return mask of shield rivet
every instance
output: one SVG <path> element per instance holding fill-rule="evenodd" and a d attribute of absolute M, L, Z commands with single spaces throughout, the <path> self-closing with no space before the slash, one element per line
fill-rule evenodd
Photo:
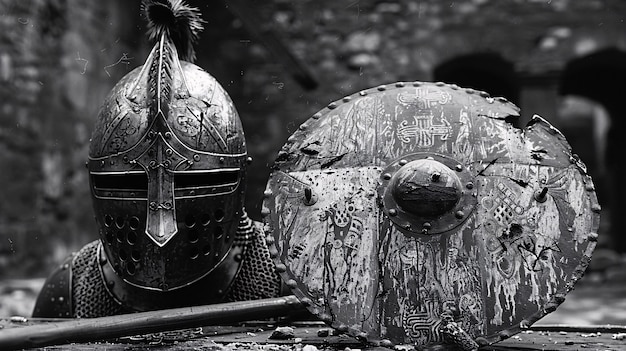
<path fill-rule="evenodd" d="M 304 190 L 304 197 L 303 201 L 305 205 L 310 206 L 316 203 L 317 201 L 317 195 L 313 193 L 311 188 L 307 187 Z"/>
<path fill-rule="evenodd" d="M 391 179 L 392 176 L 390 175 L 392 174 L 386 173 L 384 174 L 383 175 L 383 179 L 387 180 Z"/>
<path fill-rule="evenodd" d="M 474 185 L 472 182 L 468 182 L 466 185 L 466 188 L 469 189 L 473 189 Z"/>
<path fill-rule="evenodd" d="M 461 219 L 464 218 L 465 215 L 463 211 L 457 211 L 456 213 L 455 211 L 455 216 L 457 219 Z"/>
<path fill-rule="evenodd" d="M 282 273 L 286 271 L 286 265 L 284 264 L 277 264 L 276 266 L 276 270 L 278 273 Z"/>
<path fill-rule="evenodd" d="M 455 170 L 458 172 L 461 172 L 463 170 L 463 166 L 459 164 L 455 166 Z"/>
<path fill-rule="evenodd" d="M 534 194 L 534 197 L 536 201 L 542 203 L 546 201 L 547 199 L 548 188 L 547 187 L 543 187 L 541 190 L 537 190 Z"/>
<path fill-rule="evenodd" d="M 382 340 L 381 340 L 380 344 L 382 347 L 386 347 L 390 348 L 394 346 L 394 344 L 388 339 L 384 339 Z"/>
<path fill-rule="evenodd" d="M 423 223 L 423 228 L 425 229 L 429 229 L 431 228 L 431 224 L 430 222 L 427 222 Z"/>
<path fill-rule="evenodd" d="M 390 216 L 396 216 L 397 214 L 397 210 L 395 209 L 389 209 L 388 214 Z"/>
<path fill-rule="evenodd" d="M 406 165 L 408 162 L 407 160 L 403 159 L 399 161 L 399 165 L 402 166 Z"/>

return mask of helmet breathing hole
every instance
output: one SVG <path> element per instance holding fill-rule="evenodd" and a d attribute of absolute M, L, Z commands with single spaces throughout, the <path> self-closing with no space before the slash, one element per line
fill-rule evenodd
<path fill-rule="evenodd" d="M 188 228 L 192 228 L 195 226 L 196 222 L 195 217 L 191 214 L 190 214 L 186 216 L 185 220 L 185 224 Z"/>
<path fill-rule="evenodd" d="M 106 240 L 108 244 L 112 244 L 111 243 L 113 240 L 113 232 L 111 230 L 107 230 L 105 236 L 106 236 Z"/>
<path fill-rule="evenodd" d="M 215 238 L 220 239 L 223 235 L 223 228 L 221 226 L 217 226 L 214 230 L 214 232 Z"/>
<path fill-rule="evenodd" d="M 211 253 L 211 246 L 209 245 L 205 245 L 204 247 L 203 245 L 202 251 L 203 255 L 207 256 L 208 255 Z"/>
<path fill-rule="evenodd" d="M 141 256 L 139 251 L 137 250 L 132 250 L 131 253 L 131 259 L 136 262 L 140 260 Z"/>
<path fill-rule="evenodd" d="M 124 250 L 120 250 L 119 252 L 119 256 L 120 260 L 125 261 L 126 261 L 128 257 L 126 251 Z"/>
<path fill-rule="evenodd" d="M 125 223 L 124 217 L 118 216 L 115 221 L 116 226 L 118 229 L 122 229 L 124 227 Z"/>
<path fill-rule="evenodd" d="M 200 219 L 201 224 L 204 226 L 208 226 L 210 223 L 210 216 L 207 214 L 203 214 Z"/>
<path fill-rule="evenodd" d="M 104 216 L 104 224 L 106 227 L 110 227 L 112 225 L 113 221 L 113 217 L 107 214 L 107 215 Z"/>
<path fill-rule="evenodd" d="M 132 245 L 136 244 L 137 239 L 137 235 L 135 231 L 130 231 L 127 235 L 127 240 L 128 244 Z"/>
<path fill-rule="evenodd" d="M 129 221 L 129 225 L 132 230 L 136 230 L 139 228 L 140 222 L 138 217 L 132 216 Z"/>
<path fill-rule="evenodd" d="M 191 259 L 195 259 L 198 258 L 199 254 L 199 252 L 197 248 L 196 247 L 192 247 L 190 251 L 190 257 Z"/>
<path fill-rule="evenodd" d="M 129 262 L 126 266 L 126 270 L 129 275 L 134 275 L 136 270 L 135 267 L 135 265 L 133 263 Z"/>
<path fill-rule="evenodd" d="M 199 235 L 197 231 L 195 230 L 190 230 L 188 233 L 188 239 L 190 243 L 194 243 L 198 241 L 199 239 Z"/>
<path fill-rule="evenodd" d="M 120 231 L 117 231 L 116 236 L 117 241 L 120 243 L 124 242 L 125 238 L 124 232 Z"/>
<path fill-rule="evenodd" d="M 215 220 L 218 221 L 218 222 L 223 220 L 225 215 L 223 210 L 221 209 L 217 209 L 216 211 L 215 209 L 214 216 Z"/>

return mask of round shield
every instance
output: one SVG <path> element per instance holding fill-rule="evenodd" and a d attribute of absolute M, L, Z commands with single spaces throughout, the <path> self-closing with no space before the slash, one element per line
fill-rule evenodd
<path fill-rule="evenodd" d="M 305 122 L 289 139 L 275 160 L 263 203 L 264 220 L 269 229 L 270 252 L 283 279 L 311 312 L 338 330 L 366 341 L 385 346 L 408 344 L 420 347 L 448 343 L 469 343 L 465 348 L 492 343 L 517 333 L 556 308 L 583 275 L 596 244 L 600 210 L 591 178 L 560 132 L 537 115 L 523 131 L 513 126 L 510 120 L 519 116 L 517 107 L 503 98 L 491 98 L 487 93 L 440 83 L 401 83 L 369 89 L 332 103 Z"/>

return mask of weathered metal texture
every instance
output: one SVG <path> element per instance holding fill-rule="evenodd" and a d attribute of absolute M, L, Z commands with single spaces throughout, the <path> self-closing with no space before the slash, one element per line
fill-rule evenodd
<path fill-rule="evenodd" d="M 536 115 L 523 131 L 512 126 L 506 119 L 518 117 L 518 108 L 504 99 L 489 97 L 486 93 L 440 83 L 401 83 L 366 90 L 332 103 L 301 125 L 281 150 L 273 166 L 262 207 L 269 230 L 270 251 L 284 280 L 311 312 L 339 330 L 380 345 L 409 344 L 420 346 L 444 343 L 451 338 L 445 331 L 459 328 L 481 345 L 507 338 L 555 309 L 584 273 L 596 244 L 600 210 L 592 182 L 582 162 L 573 154 L 562 133 Z"/>
<path fill-rule="evenodd" d="M 183 287 L 201 279 L 225 259 L 234 241 L 244 201 L 247 154 L 241 122 L 231 99 L 215 78 L 194 64 L 179 60 L 176 48 L 164 36 L 155 46 L 143 66 L 132 71 L 119 81 L 104 101 L 91 140 L 88 166 L 95 212 L 106 254 L 117 274 L 128 283 L 141 288 L 164 291 Z"/>

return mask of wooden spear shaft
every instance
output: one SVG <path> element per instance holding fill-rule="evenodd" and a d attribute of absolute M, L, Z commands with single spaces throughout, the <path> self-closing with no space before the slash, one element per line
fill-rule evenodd
<path fill-rule="evenodd" d="M 95 318 L 71 319 L 64 321 L 10 328 L 0 330 L 0 350 L 18 350 L 22 349 L 65 344 L 97 341 L 122 337 L 212 325 L 225 325 L 232 323 L 286 316 L 305 311 L 304 307 L 294 295 L 282 297 L 171 309 Z"/>

